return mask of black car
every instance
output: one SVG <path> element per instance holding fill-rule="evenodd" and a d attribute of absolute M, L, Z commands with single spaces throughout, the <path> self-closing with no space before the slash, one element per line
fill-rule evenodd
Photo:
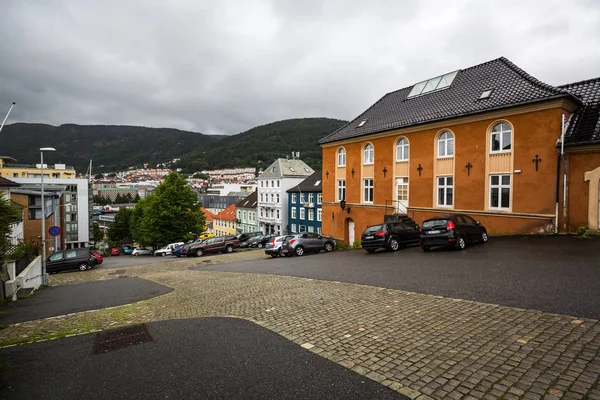
<path fill-rule="evenodd" d="M 255 240 L 251 243 L 249 247 L 256 248 L 264 248 L 268 242 L 272 241 L 272 239 L 278 236 L 273 234 L 271 235 L 265 235 Z"/>
<path fill-rule="evenodd" d="M 396 251 L 402 246 L 419 244 L 420 237 L 419 226 L 413 223 L 405 222 L 391 222 L 378 225 L 369 226 L 363 233 L 361 239 L 362 248 L 371 253 L 379 249 L 386 249 L 392 251 Z"/>
<path fill-rule="evenodd" d="M 248 247 L 249 241 L 253 238 L 264 235 L 261 233 L 263 232 L 245 232 L 247 233 L 242 233 L 237 235 L 237 239 L 240 240 L 241 245 L 239 246 L 243 248 L 244 248 Z"/>
<path fill-rule="evenodd" d="M 88 248 L 76 248 L 55 252 L 49 256 L 46 261 L 46 269 L 48 273 L 54 273 L 62 271 L 78 269 L 82 271 L 93 268 L 97 265 L 98 260 L 93 256 Z"/>
<path fill-rule="evenodd" d="M 488 241 L 487 229 L 478 221 L 465 214 L 450 214 L 431 218 L 424 221 L 422 225 L 420 239 L 421 247 L 423 251 L 427 251 L 432 247 L 439 246 L 450 247 L 452 246 L 462 250 L 470 243 L 480 242 L 484 243 Z"/>

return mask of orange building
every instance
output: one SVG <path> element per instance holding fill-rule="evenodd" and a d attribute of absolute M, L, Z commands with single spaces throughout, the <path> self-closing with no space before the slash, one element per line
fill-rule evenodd
<path fill-rule="evenodd" d="M 448 213 L 466 213 L 481 221 L 491 234 L 525 234 L 571 232 L 583 225 L 597 231 L 599 223 L 598 185 L 600 178 L 600 78 L 557 87 L 547 85 L 532 77 L 504 57 L 489 62 L 443 75 L 388 94 L 355 119 L 320 141 L 323 151 L 323 233 L 353 243 L 367 226 L 383 222 L 386 215 L 397 214 L 406 215 L 419 223 L 431 216 Z"/>

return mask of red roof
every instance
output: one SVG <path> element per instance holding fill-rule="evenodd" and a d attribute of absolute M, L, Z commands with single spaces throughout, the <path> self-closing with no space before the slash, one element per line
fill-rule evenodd
<path fill-rule="evenodd" d="M 236 217 L 236 209 L 235 204 L 232 204 L 224 210 L 214 216 L 215 219 L 227 220 L 231 221 L 235 221 Z"/>
<path fill-rule="evenodd" d="M 203 212 L 205 216 L 206 222 L 212 222 L 215 217 L 217 215 L 212 213 L 206 209 L 202 207 L 201 209 Z"/>

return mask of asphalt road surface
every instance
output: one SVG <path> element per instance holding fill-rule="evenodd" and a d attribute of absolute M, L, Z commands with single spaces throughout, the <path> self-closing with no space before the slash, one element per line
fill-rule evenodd
<path fill-rule="evenodd" d="M 171 292 L 172 288 L 144 279 L 134 277 L 85 283 L 47 287 L 36 291 L 34 296 L 11 303 L 0 307 L 0 311 L 7 312 L 0 315 L 0 324 L 9 324 L 61 315 L 76 312 L 122 305 L 151 298 Z"/>
<path fill-rule="evenodd" d="M 308 351 L 276 334 L 245 320 L 221 318 L 205 318 L 157 322 L 146 325 L 152 341 L 98 354 L 94 350 L 98 333 L 10 348 L 0 349 L 0 398 L 57 399 L 68 400 L 91 399 L 224 399 L 230 400 L 267 399 L 299 399 L 304 400 L 329 399 L 360 400 L 371 399 L 408 400 L 396 392 Z"/>
<path fill-rule="evenodd" d="M 97 267 L 102 268 L 123 268 L 131 266 L 147 264 L 161 263 L 166 262 L 174 262 L 185 259 L 187 258 L 181 258 L 170 256 L 155 256 L 151 255 L 139 256 L 121 255 L 119 256 L 108 256 L 103 258 L 103 263 Z"/>
<path fill-rule="evenodd" d="M 464 251 L 440 249 L 424 253 L 417 246 L 394 252 L 378 252 L 369 255 L 364 250 L 341 251 L 289 258 L 253 260 L 234 263 L 202 266 L 197 269 L 284 275 L 363 284 L 483 302 L 538 310 L 581 317 L 600 319 L 600 240 L 582 240 L 571 237 L 555 236 L 549 237 L 509 237 L 491 238 L 487 244 L 470 246 Z"/>

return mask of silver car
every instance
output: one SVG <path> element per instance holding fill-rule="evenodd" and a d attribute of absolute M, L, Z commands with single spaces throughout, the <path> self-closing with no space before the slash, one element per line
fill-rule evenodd
<path fill-rule="evenodd" d="M 308 252 L 312 252 L 317 253 L 323 250 L 326 252 L 332 251 L 335 247 L 335 241 L 331 238 L 325 237 L 316 233 L 302 233 L 286 238 L 282 245 L 281 254 L 286 256 L 290 256 L 294 255 L 301 256 Z"/>
<path fill-rule="evenodd" d="M 274 257 L 272 258 L 278 257 L 282 255 L 282 246 L 285 240 L 294 236 L 292 234 L 287 236 L 281 236 L 275 237 L 271 240 L 266 243 L 265 248 L 265 254 Z"/>

